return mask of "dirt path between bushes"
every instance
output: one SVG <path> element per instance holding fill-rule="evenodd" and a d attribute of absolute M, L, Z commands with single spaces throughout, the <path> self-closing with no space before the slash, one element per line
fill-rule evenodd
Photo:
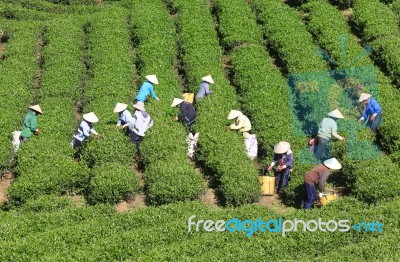
<path fill-rule="evenodd" d="M 8 202 L 8 198 L 6 194 L 6 192 L 8 188 L 11 184 L 13 180 L 13 175 L 10 173 L 5 173 L 1 176 L 0 185 L 0 203 L 3 203 Z"/>

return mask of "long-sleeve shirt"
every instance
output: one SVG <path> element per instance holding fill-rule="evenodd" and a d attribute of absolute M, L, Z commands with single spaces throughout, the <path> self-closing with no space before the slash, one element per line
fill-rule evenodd
<path fill-rule="evenodd" d="M 144 111 L 141 111 L 137 110 L 137 112 L 136 110 L 132 119 L 132 122 L 129 128 L 138 135 L 143 137 L 148 129 L 153 126 L 153 121 L 148 113 Z"/>
<path fill-rule="evenodd" d="M 324 191 L 326 182 L 327 179 L 330 174 L 330 169 L 324 165 L 320 164 L 311 170 L 306 174 L 304 179 L 305 183 L 309 184 L 314 185 L 318 184 L 319 191 L 322 192 Z"/>
<path fill-rule="evenodd" d="M 74 137 L 78 140 L 82 142 L 84 139 L 89 137 L 91 132 L 92 133 L 95 135 L 97 135 L 98 134 L 94 128 L 93 129 L 93 124 L 84 120 L 80 123 L 79 129 L 78 127 L 78 132 Z"/>
<path fill-rule="evenodd" d="M 118 117 L 118 121 L 117 126 L 125 126 L 125 125 L 129 126 L 132 122 L 132 114 L 128 111 L 130 110 L 124 110 L 124 111 L 120 113 Z"/>
<path fill-rule="evenodd" d="M 318 132 L 318 136 L 328 139 L 332 138 L 332 134 L 336 134 L 337 132 L 337 126 L 336 122 L 333 118 L 329 117 L 325 117 L 320 124 Z"/>
<path fill-rule="evenodd" d="M 251 123 L 249 119 L 244 115 L 243 114 L 239 116 L 238 116 L 233 124 L 230 125 L 230 129 L 234 129 L 235 130 L 239 129 L 240 132 L 245 132 L 251 130 Z"/>
<path fill-rule="evenodd" d="M 202 81 L 199 87 L 199 90 L 195 97 L 197 99 L 195 100 L 203 98 L 207 95 L 212 93 L 212 91 L 210 89 L 210 84 L 207 82 L 203 81 L 203 83 Z"/>
<path fill-rule="evenodd" d="M 274 158 L 272 163 L 270 164 L 273 166 L 276 164 L 281 165 L 285 165 L 286 167 L 287 168 L 292 169 L 293 167 L 293 154 L 291 150 L 289 148 L 289 151 L 283 154 L 274 154 Z"/>
<path fill-rule="evenodd" d="M 135 99 L 144 103 L 145 102 L 147 97 L 149 94 L 155 99 L 157 99 L 158 98 L 155 93 L 154 91 L 153 84 L 148 81 L 144 82 L 139 90 L 139 91 Z"/>
<path fill-rule="evenodd" d="M 29 112 L 25 115 L 23 125 L 23 129 L 20 136 L 28 138 L 32 136 L 32 135 L 38 128 L 37 121 L 37 117 L 34 111 L 33 110 L 29 110 Z"/>
<path fill-rule="evenodd" d="M 178 117 L 179 120 L 184 122 L 187 124 L 191 124 L 196 119 L 197 115 L 194 107 L 192 104 L 185 101 L 179 105 L 180 113 Z"/>
<path fill-rule="evenodd" d="M 365 106 L 362 118 L 362 120 L 368 119 L 367 118 L 372 115 L 376 116 L 378 114 L 382 112 L 381 108 L 379 104 L 375 99 L 371 98 L 369 98 L 369 100 L 366 106 Z"/>

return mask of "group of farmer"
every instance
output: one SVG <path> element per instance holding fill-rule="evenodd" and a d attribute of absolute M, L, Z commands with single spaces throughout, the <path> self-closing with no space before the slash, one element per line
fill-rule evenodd
<path fill-rule="evenodd" d="M 324 153 L 327 146 L 332 137 L 342 141 L 347 139 L 338 134 L 336 120 L 345 118 L 337 108 L 329 113 L 320 123 L 317 136 L 310 141 L 311 148 L 320 163 L 306 174 L 304 179 L 307 198 L 301 203 L 304 208 L 312 208 L 313 204 L 317 199 L 316 184 L 320 192 L 324 192 L 325 183 L 331 171 L 341 169 L 341 165 L 336 158 L 323 159 Z M 149 96 L 159 101 L 154 89 L 158 82 L 156 75 L 147 75 L 146 80 L 141 86 L 133 104 L 135 111 L 133 115 L 128 109 L 128 105 L 123 103 L 117 103 L 113 112 L 118 114 L 117 128 L 126 130 L 136 147 L 136 157 L 140 159 L 140 144 L 144 137 L 147 130 L 153 126 L 153 121 L 145 108 L 145 102 L 149 100 Z M 294 163 L 294 159 L 290 144 L 285 141 L 281 141 L 274 146 L 274 158 L 268 168 L 269 172 L 275 170 L 275 193 L 281 194 L 287 186 Z M 179 109 L 180 113 L 171 120 L 183 122 L 187 131 L 191 134 L 197 115 L 193 103 L 211 94 L 210 85 L 215 83 L 210 75 L 203 77 L 196 96 L 188 99 L 174 98 L 171 106 Z M 248 156 L 252 159 L 257 156 L 257 143 L 255 135 L 251 133 L 252 126 L 248 117 L 238 110 L 231 110 L 227 119 L 235 121 L 226 128 L 240 131 L 245 139 Z M 382 111 L 379 103 L 368 94 L 362 93 L 358 102 L 364 104 L 364 111 L 358 122 L 366 121 L 371 130 L 375 133 L 382 120 Z M 93 111 L 82 116 L 83 120 L 80 124 L 78 130 L 71 143 L 72 148 L 82 147 L 82 142 L 92 134 L 98 139 L 100 135 L 94 129 L 93 124 L 100 121 Z M 23 129 L 19 137 L 19 142 L 24 142 L 34 134 L 39 136 L 39 131 L 36 116 L 43 113 L 39 105 L 29 106 L 29 111 L 24 118 Z"/>
<path fill-rule="evenodd" d="M 319 192 L 323 195 L 326 181 L 332 170 L 337 170 L 341 169 L 341 165 L 336 158 L 329 158 L 311 170 L 306 174 L 304 179 L 307 195 L 307 199 L 301 202 L 301 206 L 307 209 L 312 208 L 313 203 L 318 199 L 315 185 L 318 185 Z M 322 121 L 319 126 L 318 135 L 310 141 L 311 148 L 314 153 L 316 158 L 321 161 L 324 160 L 324 153 L 328 144 L 333 137 L 341 141 L 345 141 L 346 137 L 340 136 L 337 132 L 337 125 L 336 121 L 339 119 L 343 119 L 344 117 L 340 111 L 337 109 L 329 113 Z M 358 102 L 364 104 L 364 108 L 363 115 L 358 120 L 359 124 L 365 121 L 365 123 L 375 135 L 382 120 L 382 110 L 378 102 L 370 94 L 362 93 L 359 98 Z"/>

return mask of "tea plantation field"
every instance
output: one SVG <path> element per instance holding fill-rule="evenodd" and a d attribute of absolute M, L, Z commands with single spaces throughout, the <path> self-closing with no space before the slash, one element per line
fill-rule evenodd
<path fill-rule="evenodd" d="M 397 51 L 400 41 L 400 0 L 108 0 L 0 0 L 0 168 L 3 175 L 0 185 L 0 261 L 349 261 L 400 261 L 400 210 L 400 56 Z M 303 175 L 317 163 L 306 145 L 323 117 L 337 107 L 346 118 L 338 121 L 339 133 L 347 138 L 346 142 L 333 141 L 331 151 L 344 167 L 330 176 L 327 187 L 341 191 L 339 199 L 325 206 L 306 211 L 299 208 L 305 194 Z M 150 99 L 145 106 L 154 121 L 141 146 L 142 161 L 135 160 L 135 148 L 128 135 L 116 128 L 117 116 L 112 110 L 117 102 L 127 103 L 130 111 L 138 89 L 148 74 L 156 74 L 159 82 L 154 89 L 161 101 Z M 294 152 L 295 164 L 288 187 L 280 198 L 261 196 L 259 180 L 260 167 L 269 165 L 273 157 L 273 145 L 282 140 L 289 141 Z M 186 131 L 182 124 L 171 121 L 178 109 L 169 107 L 173 99 L 187 92 L 196 93 L 202 77 L 209 74 L 214 78 L 213 93 L 195 104 L 198 117 L 193 129 L 200 134 L 196 159 L 187 159 Z M 246 156 L 242 134 L 226 129 L 230 122 L 226 118 L 231 109 L 240 110 L 250 118 L 259 146 L 258 158 L 252 161 Z M 259 218 L 265 221 L 331 221 L 347 220 L 348 230 L 330 229 L 292 230 L 283 234 L 276 225 L 265 232 L 255 225 Z M 37 117 L 41 134 L 30 138 L 15 154 L 11 141 L 12 131 L 20 130 L 28 105 L 39 103 L 44 113 Z M 357 121 L 362 110 L 356 102 L 361 92 L 371 93 L 382 105 L 383 121 L 376 135 Z M 80 151 L 71 148 L 70 143 L 84 113 L 94 111 L 101 121 L 94 125 L 101 138 L 87 140 Z M 239 230 L 232 226 L 221 232 L 207 224 L 195 224 L 201 220 L 243 221 L 245 226 Z M 378 222 L 384 226 L 377 231 Z"/>

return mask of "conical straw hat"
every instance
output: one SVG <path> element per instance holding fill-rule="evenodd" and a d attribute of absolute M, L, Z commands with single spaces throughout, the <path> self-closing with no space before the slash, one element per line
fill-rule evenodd
<path fill-rule="evenodd" d="M 231 110 L 227 118 L 229 120 L 235 119 L 236 118 L 240 116 L 241 114 L 242 116 L 242 112 L 237 110 Z"/>
<path fill-rule="evenodd" d="M 332 158 L 324 161 L 324 165 L 329 168 L 335 170 L 337 170 L 341 169 L 342 166 L 336 158 Z"/>
<path fill-rule="evenodd" d="M 30 106 L 29 108 L 41 114 L 43 114 L 43 113 L 39 105 L 38 104 L 36 105 Z"/>
<path fill-rule="evenodd" d="M 329 113 L 328 112 L 328 116 L 330 116 L 336 118 L 343 119 L 344 117 L 338 109 L 335 109 L 335 110 Z"/>
<path fill-rule="evenodd" d="M 201 79 L 206 82 L 213 84 L 214 84 L 214 82 L 211 76 L 212 75 L 209 75 L 205 76 L 202 78 Z"/>
<path fill-rule="evenodd" d="M 366 93 L 362 93 L 360 96 L 359 100 L 357 101 L 360 102 L 364 101 L 371 97 L 371 95 Z"/>
<path fill-rule="evenodd" d="M 146 111 L 144 107 L 144 103 L 140 101 L 137 102 L 137 103 L 133 105 L 133 107 L 141 111 Z"/>
<path fill-rule="evenodd" d="M 158 84 L 158 81 L 156 75 L 147 75 L 146 78 L 147 80 L 154 84 Z"/>
<path fill-rule="evenodd" d="M 178 98 L 174 98 L 173 103 L 172 101 L 171 107 L 175 107 L 181 103 L 185 101 L 183 100 Z"/>
<path fill-rule="evenodd" d="M 277 154 L 282 154 L 288 152 L 290 148 L 290 143 L 289 143 L 285 141 L 281 141 L 275 145 L 274 148 L 274 152 Z"/>
<path fill-rule="evenodd" d="M 121 103 L 117 103 L 115 107 L 113 112 L 115 113 L 119 113 L 125 110 L 128 106 L 127 104 Z"/>
<path fill-rule="evenodd" d="M 96 115 L 92 112 L 88 113 L 83 115 L 83 119 L 87 121 L 88 122 L 93 123 L 97 123 L 99 120 Z"/>

